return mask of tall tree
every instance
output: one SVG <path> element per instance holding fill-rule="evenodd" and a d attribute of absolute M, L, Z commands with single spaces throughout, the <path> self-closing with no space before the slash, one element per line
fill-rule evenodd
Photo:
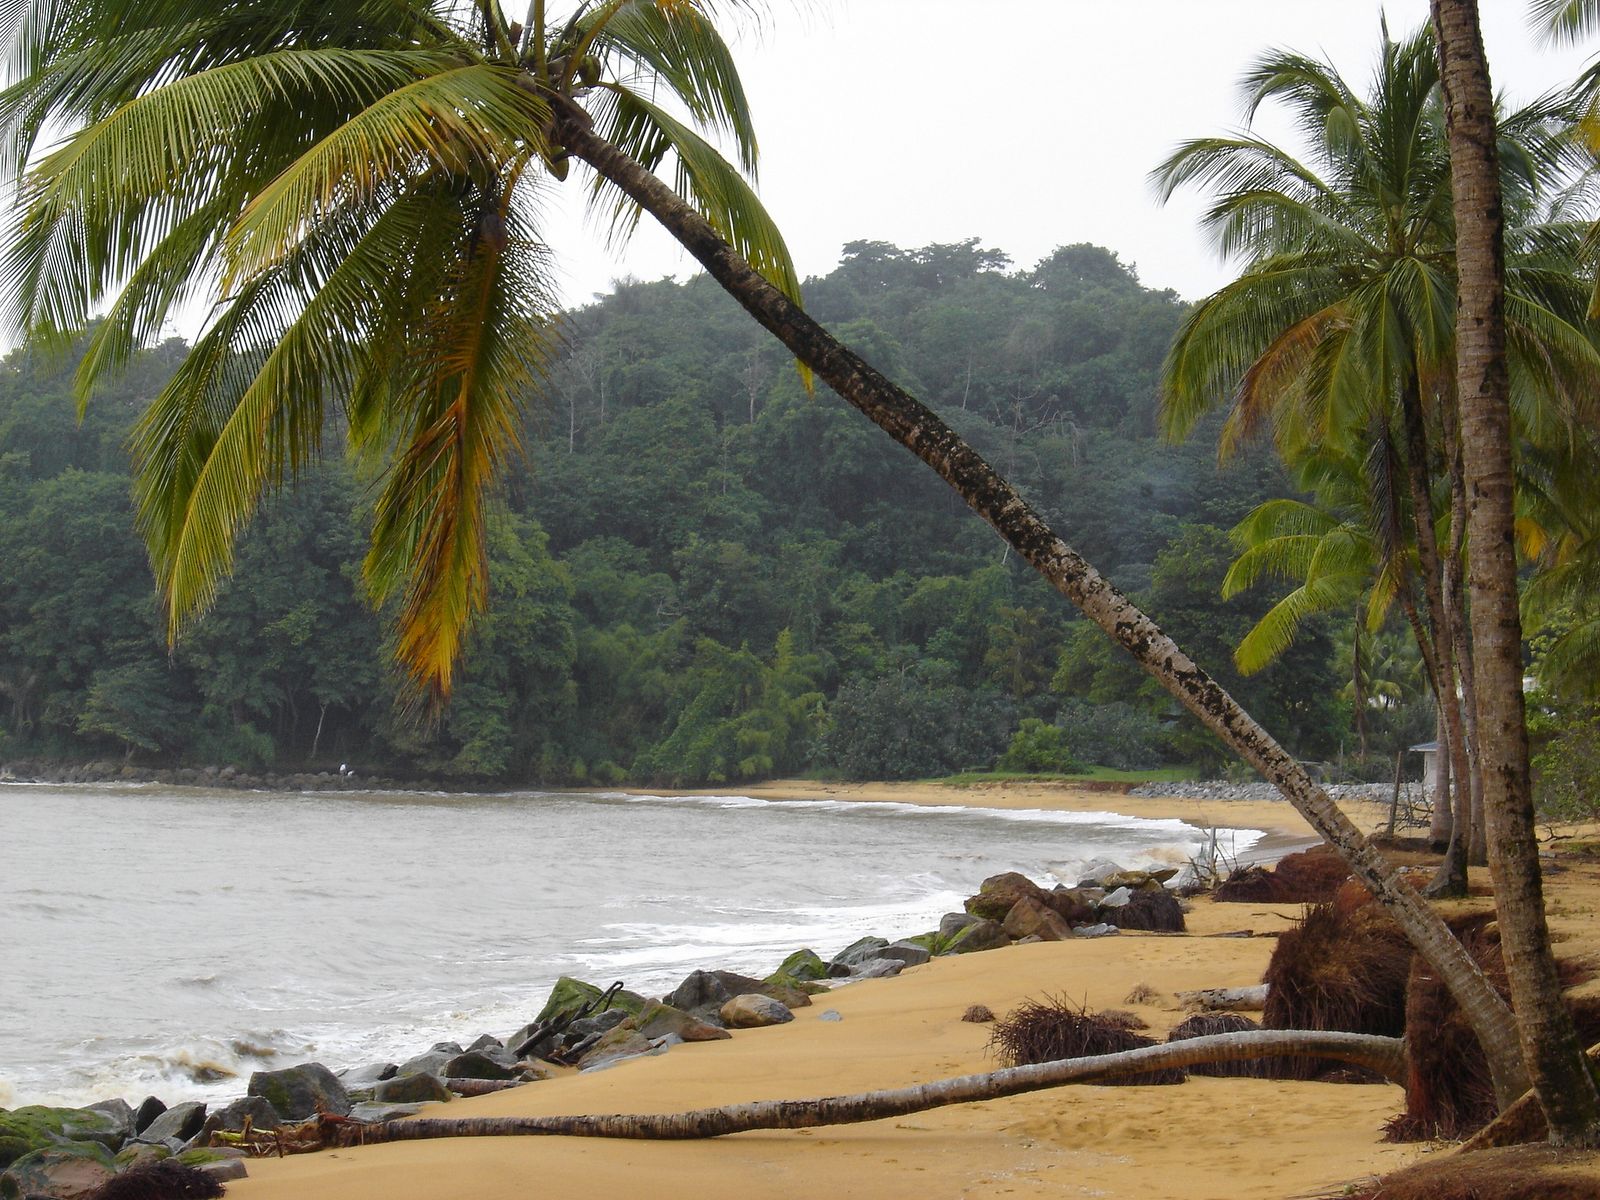
<path fill-rule="evenodd" d="M 1493 876 L 1502 942 L 1528 1071 L 1555 1143 L 1600 1145 L 1600 1094 L 1563 1002 L 1546 924 L 1534 823 L 1522 681 L 1522 653 L 1514 527 L 1510 386 L 1506 363 L 1504 227 L 1492 89 L 1475 0 L 1432 0 L 1431 13 L 1440 56 L 1457 230 L 1457 387 L 1469 505 L 1471 623 L 1478 681 L 1478 725 Z"/>
<path fill-rule="evenodd" d="M 397 448 L 379 497 L 368 574 L 376 593 L 400 597 L 400 656 L 425 681 L 444 690 L 464 625 L 483 595 L 484 491 L 511 446 L 516 389 L 537 372 L 553 341 L 540 279 L 545 253 L 528 203 L 538 171 L 564 179 L 574 158 L 593 168 L 597 198 L 625 232 L 648 212 L 811 371 L 936 472 L 1026 560 L 1125 648 L 1209 728 L 1274 784 L 1348 860 L 1450 986 L 1484 1043 L 1501 1097 L 1509 1103 L 1525 1084 L 1509 1011 L 1445 926 L 1288 753 L 1154 623 L 1053 532 L 1022 497 L 937 416 L 839 342 L 800 308 L 783 243 L 746 182 L 690 125 L 728 134 L 747 168 L 757 151 L 744 94 L 708 0 L 605 0 L 555 20 L 534 0 L 526 28 L 511 23 L 494 0 L 468 6 L 412 0 L 217 4 L 217 0 L 82 0 L 69 6 L 8 6 L 20 77 L 0 98 L 0 122 L 18 172 L 49 121 L 78 130 L 23 176 L 23 215 L 0 266 L 14 319 L 40 333 L 69 328 L 120 287 L 84 367 L 89 385 L 157 331 L 172 303 L 214 278 L 222 290 L 219 313 L 144 422 L 138 441 L 142 523 L 175 623 L 207 600 L 227 567 L 232 539 L 266 483 L 285 478 L 315 449 L 325 402 L 346 396 L 354 445 L 370 458 Z M 680 100 L 690 124 L 654 101 L 656 88 Z M 654 173 L 674 155 L 676 190 Z"/>

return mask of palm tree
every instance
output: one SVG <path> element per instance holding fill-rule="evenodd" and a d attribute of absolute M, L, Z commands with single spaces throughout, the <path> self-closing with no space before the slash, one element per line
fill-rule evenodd
<path fill-rule="evenodd" d="M 783 244 L 744 179 L 696 130 L 725 133 L 751 168 L 756 146 L 734 64 L 713 24 L 715 0 L 593 0 L 559 20 L 533 0 L 525 28 L 509 22 L 495 1 L 359 0 L 333 6 L 317 0 L 76 0 L 72 5 L 0 5 L 15 27 L 16 82 L 0 97 L 0 123 L 22 182 L 22 216 L 0 268 L 13 316 L 38 336 L 72 328 L 107 298 L 111 309 L 83 370 L 86 389 L 156 331 L 173 303 L 215 285 L 214 318 L 137 435 L 140 515 L 174 628 L 203 604 L 227 568 L 231 541 L 263 486 L 287 480 L 315 449 L 326 401 L 343 401 L 358 454 L 387 462 L 367 571 L 378 596 L 399 594 L 400 654 L 420 679 L 443 692 L 463 626 L 481 594 L 483 490 L 511 447 L 515 393 L 538 370 L 555 338 L 539 279 L 546 260 L 532 204 L 540 181 L 563 181 L 574 158 L 592 170 L 591 196 L 625 233 L 646 211 L 803 364 L 945 479 L 1004 539 L 1291 800 L 1393 912 L 1460 1001 L 1486 1048 L 1505 1103 L 1525 1089 L 1510 1012 L 1443 924 L 1279 744 L 1144 615 L 1042 522 L 1032 508 L 941 420 L 832 337 L 799 308 Z M 77 131 L 24 173 L 32 147 L 54 121 Z M 682 118 L 655 101 L 675 96 Z M 671 161 L 674 187 L 654 172 Z"/>
<path fill-rule="evenodd" d="M 1384 27 L 1377 72 L 1364 97 L 1330 65 L 1287 52 L 1270 52 L 1247 73 L 1243 85 L 1248 113 L 1273 100 L 1285 102 L 1309 138 L 1312 154 L 1303 159 L 1250 133 L 1183 144 L 1154 174 L 1163 194 L 1197 183 L 1218 193 L 1205 221 L 1221 251 L 1247 258 L 1240 278 L 1200 303 L 1180 331 L 1166 365 L 1162 417 L 1169 436 L 1184 436 L 1210 407 L 1228 405 L 1221 452 L 1228 455 L 1249 435 L 1269 425 L 1281 454 L 1290 464 L 1328 449 L 1361 456 L 1373 469 L 1374 529 L 1409 527 L 1406 578 L 1415 579 L 1425 600 L 1425 620 L 1407 607 L 1444 721 L 1465 819 L 1473 685 L 1460 590 L 1464 510 L 1449 378 L 1453 360 L 1453 225 L 1435 52 L 1427 29 L 1395 42 Z M 1583 321 L 1583 287 L 1576 275 L 1582 226 L 1572 220 L 1545 220 L 1540 177 L 1572 166 L 1569 148 L 1559 135 L 1564 108 L 1547 100 L 1503 119 L 1508 203 L 1518 217 L 1518 273 L 1511 310 L 1526 429 L 1565 429 L 1559 418 L 1582 404 L 1600 377 L 1600 356 Z M 1441 473 L 1452 481 L 1449 530 L 1441 550 L 1434 481 Z M 1444 878 L 1463 888 L 1468 841 L 1458 835 Z M 1401 462 L 1399 490 L 1384 473 Z M 1460 818 L 1455 831 L 1466 836 L 1472 823 Z M 1467 709 L 1457 698 L 1458 671 Z"/>
<path fill-rule="evenodd" d="M 1469 528 L 1472 546 L 1470 581 L 1472 637 L 1481 686 L 1477 697 L 1486 811 L 1495 854 L 1490 859 L 1508 973 L 1529 1074 L 1555 1143 L 1600 1145 L 1600 1092 L 1562 1000 L 1546 923 L 1536 845 L 1523 694 L 1512 460 L 1511 382 L 1508 374 L 1504 221 L 1492 91 L 1475 0 L 1431 0 L 1431 16 L 1438 43 L 1449 141 L 1457 235 L 1457 378 L 1465 475 L 1470 483 Z"/>

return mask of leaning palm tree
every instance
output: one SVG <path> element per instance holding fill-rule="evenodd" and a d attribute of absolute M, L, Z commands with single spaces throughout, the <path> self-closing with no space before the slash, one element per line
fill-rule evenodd
<path fill-rule="evenodd" d="M 788 255 L 745 178 L 702 134 L 727 136 L 743 168 L 754 168 L 756 147 L 743 90 L 715 23 L 716 0 L 588 0 L 560 18 L 533 0 L 525 27 L 509 21 L 496 1 L 265 0 L 10 0 L 0 12 L 12 25 L 17 80 L 0 97 L 0 126 L 21 184 L 21 221 L 7 239 L 0 277 L 14 320 L 40 338 L 62 333 L 109 305 L 82 372 L 85 391 L 156 332 L 175 303 L 203 294 L 215 299 L 211 321 L 135 436 L 140 518 L 173 628 L 202 607 L 227 569 L 232 541 L 264 487 L 286 481 L 316 448 L 325 409 L 342 404 L 357 453 L 386 465 L 366 571 L 378 596 L 399 594 L 400 654 L 419 679 L 444 691 L 463 627 L 481 595 L 484 491 L 513 444 L 515 398 L 553 345 L 536 202 L 540 188 L 567 182 L 575 160 L 595 202 L 624 235 L 647 212 L 804 365 L 945 479 L 1002 537 L 1295 804 L 1394 913 L 1458 998 L 1486 1047 L 1503 1103 L 1526 1089 L 1509 1010 L 1441 922 L 1279 744 L 1144 615 L 1042 522 L 1032 508 L 943 422 L 832 337 L 798 307 Z M 36 156 L 39 138 L 57 124 L 73 130 L 56 150 Z"/>

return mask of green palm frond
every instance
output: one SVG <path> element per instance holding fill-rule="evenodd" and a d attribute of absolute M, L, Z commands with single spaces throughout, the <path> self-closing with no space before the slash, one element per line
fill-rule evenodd
<path fill-rule="evenodd" d="M 658 106 L 622 86 L 610 86 L 594 105 L 596 131 L 651 170 L 657 170 L 671 154 L 674 159 L 674 186 L 751 265 L 790 298 L 799 299 L 800 281 L 783 236 L 741 174 L 706 140 Z M 614 240 L 625 241 L 637 226 L 642 212 L 636 202 L 597 176 L 593 193 L 596 203 L 607 205 Z"/>

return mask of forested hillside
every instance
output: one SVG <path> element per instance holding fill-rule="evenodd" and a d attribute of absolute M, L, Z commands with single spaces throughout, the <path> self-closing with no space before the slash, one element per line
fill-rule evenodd
<path fill-rule="evenodd" d="M 1012 555 L 936 478 L 824 390 L 808 395 L 798 373 L 717 287 L 700 277 L 685 284 L 628 282 L 569 316 L 564 354 L 527 410 L 526 465 L 515 467 L 493 518 L 491 603 L 475 628 L 451 705 L 432 716 L 408 699 L 390 662 L 385 619 L 367 608 L 360 573 L 372 486 L 330 440 L 321 465 L 267 505 L 240 546 L 235 575 L 210 613 L 169 657 L 132 517 L 124 440 L 182 350 L 176 342 L 149 353 L 76 424 L 69 363 L 12 354 L 0 379 L 0 756 L 285 768 L 350 763 L 360 769 L 487 782 L 702 784 L 809 771 L 898 779 L 972 767 L 1219 765 L 1215 746 Z M 1223 601 L 1219 585 L 1235 552 L 1225 532 L 1259 501 L 1288 489 L 1276 459 L 1263 451 L 1217 467 L 1214 428 L 1174 447 L 1154 436 L 1157 371 L 1184 306 L 1170 293 L 1148 291 L 1112 252 L 1079 244 L 1021 270 L 974 241 L 915 250 L 853 242 L 835 271 L 806 285 L 810 311 L 943 415 L 1025 491 L 1060 532 L 1148 609 L 1300 756 L 1330 760 L 1351 742 L 1335 627 L 1313 623 L 1278 664 L 1245 680 L 1231 669 L 1231 648 L 1273 599 L 1263 592 Z M 1374 735 L 1387 744 L 1421 732 L 1412 720 Z"/>

